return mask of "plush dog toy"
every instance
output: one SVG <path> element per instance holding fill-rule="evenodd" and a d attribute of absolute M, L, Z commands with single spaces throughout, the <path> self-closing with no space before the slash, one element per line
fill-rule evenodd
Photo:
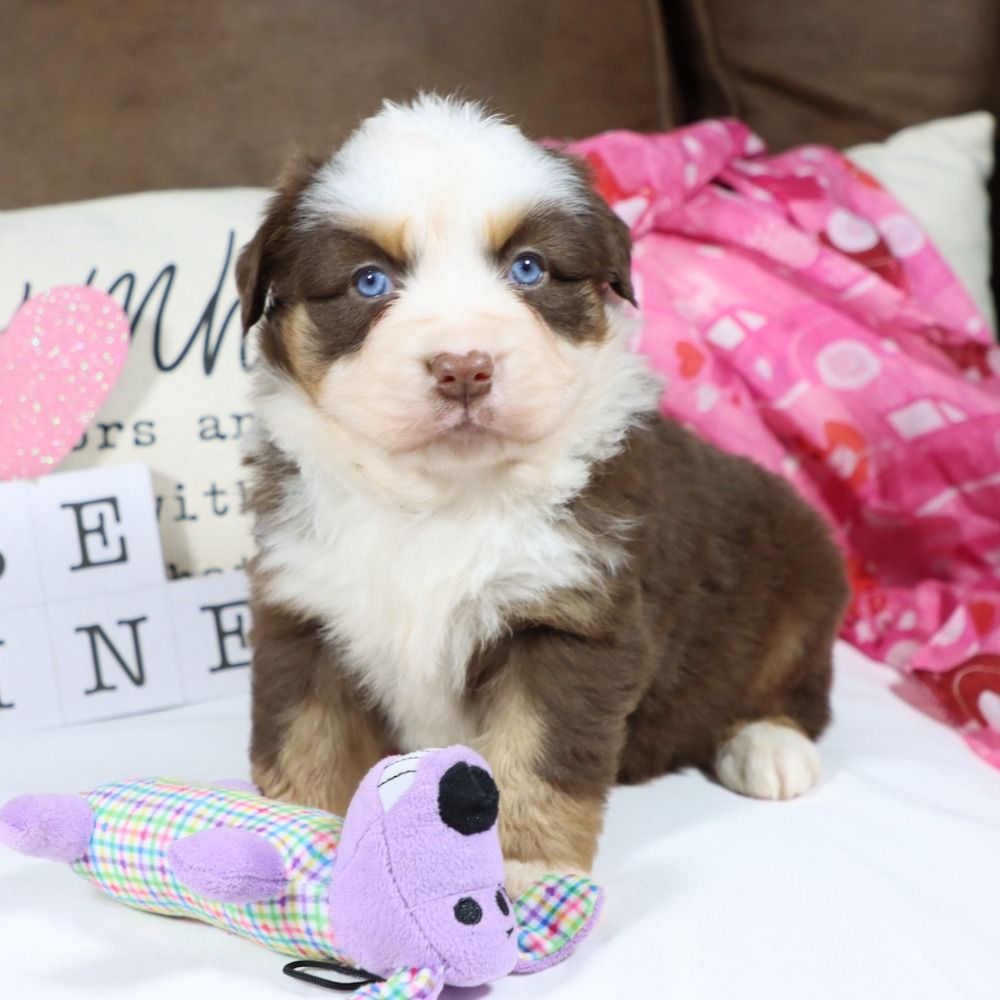
<path fill-rule="evenodd" d="M 298 967 L 326 962 L 360 968 L 355 999 L 433 1000 L 446 985 L 476 986 L 512 972 L 535 972 L 564 959 L 591 929 L 600 909 L 601 891 L 586 878 L 554 877 L 538 882 L 513 905 L 506 894 L 497 826 L 499 794 L 486 762 L 471 750 L 458 746 L 383 759 L 364 778 L 343 820 L 329 813 L 265 799 L 251 790 L 180 783 L 156 779 L 104 785 L 87 794 L 23 795 L 0 808 L 0 841 L 26 854 L 65 862 L 112 897 L 142 910 L 200 919 L 299 958 Z M 327 984 L 295 968 L 291 974 Z"/>

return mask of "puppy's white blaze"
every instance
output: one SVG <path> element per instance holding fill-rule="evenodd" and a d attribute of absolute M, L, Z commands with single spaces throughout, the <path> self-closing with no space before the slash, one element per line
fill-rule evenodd
<path fill-rule="evenodd" d="M 408 106 L 386 102 L 379 113 L 365 121 L 322 169 L 302 201 L 302 224 L 331 218 L 366 224 L 409 218 L 414 205 L 425 205 L 425 211 L 412 218 L 412 238 L 422 243 L 444 226 L 450 230 L 482 227 L 484 215 L 504 213 L 512 209 L 522 211 L 539 201 L 582 207 L 585 197 L 575 173 L 559 160 L 546 154 L 500 118 L 487 115 L 479 105 L 423 94 Z"/>
<path fill-rule="evenodd" d="M 724 786 L 738 793 L 761 799 L 789 799 L 807 792 L 821 777 L 821 765 L 817 749 L 811 740 L 796 729 L 767 719 L 744 725 L 718 751 L 715 767 L 717 777 Z"/>

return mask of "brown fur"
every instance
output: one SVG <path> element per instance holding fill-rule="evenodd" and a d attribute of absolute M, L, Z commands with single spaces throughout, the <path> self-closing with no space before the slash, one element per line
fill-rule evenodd
<path fill-rule="evenodd" d="M 506 270 L 524 250 L 536 251 L 545 260 L 547 272 L 539 285 L 522 289 L 521 294 L 527 303 L 534 308 L 550 328 L 574 341 L 583 342 L 600 340 L 606 335 L 606 327 L 601 289 L 605 283 L 611 284 L 619 295 L 633 302 L 633 293 L 628 274 L 628 242 L 622 243 L 620 229 L 626 228 L 594 194 L 592 212 L 577 212 L 549 207 L 535 211 L 524 217 L 496 252 L 499 265 Z"/>
<path fill-rule="evenodd" d="M 276 275 L 283 268 L 287 255 L 298 245 L 294 229 L 299 199 L 312 181 L 322 163 L 311 158 L 304 158 L 289 165 L 279 179 L 276 193 L 270 200 L 264 221 L 251 241 L 240 253 L 236 266 L 236 278 L 241 298 L 241 318 L 244 330 L 248 330 L 264 314 L 268 295 Z M 277 357 L 268 359 L 277 362 Z M 263 348 L 267 341 L 264 337 Z"/>
<path fill-rule="evenodd" d="M 629 737 L 620 763 L 620 780 L 639 781 L 687 764 L 709 769 L 726 732 L 737 722 L 786 715 L 814 739 L 828 723 L 832 644 L 846 603 L 847 591 L 841 560 L 822 522 L 785 483 L 746 460 L 721 453 L 664 420 L 634 436 L 631 450 L 610 463 L 625 481 L 607 485 L 618 497 L 636 487 L 657 498 L 657 513 L 637 535 L 635 550 L 643 599 L 643 620 L 658 663 L 640 704 L 629 719 Z"/>
<path fill-rule="evenodd" d="M 544 858 L 558 870 L 587 872 L 592 865 L 603 820 L 604 794 L 578 797 L 541 778 L 547 749 L 545 738 L 547 725 L 516 676 L 505 672 L 479 701 L 481 734 L 474 746 L 490 763 L 499 787 L 504 790 L 499 831 L 507 860 L 533 862 Z"/>
<path fill-rule="evenodd" d="M 369 768 L 391 750 L 382 718 L 363 703 L 354 684 L 338 669 L 336 658 L 322 638 L 320 623 L 302 620 L 296 613 L 261 602 L 255 591 L 250 595 L 255 612 L 251 640 L 254 649 L 252 701 L 253 705 L 251 755 L 253 780 L 268 796 L 327 809 L 342 816 L 358 784 Z"/>
<path fill-rule="evenodd" d="M 636 305 L 635 297 L 631 279 L 631 235 L 628 227 L 611 209 L 602 197 L 595 191 L 593 173 L 585 162 L 575 157 L 549 149 L 549 155 L 561 159 L 577 173 L 588 195 L 587 211 L 575 213 L 574 226 L 577 235 L 591 257 L 591 270 L 595 265 L 603 278 L 617 295 Z"/>

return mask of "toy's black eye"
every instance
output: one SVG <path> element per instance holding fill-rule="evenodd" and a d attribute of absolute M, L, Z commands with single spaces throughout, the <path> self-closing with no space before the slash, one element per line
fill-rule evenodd
<path fill-rule="evenodd" d="M 473 925 L 477 924 L 481 921 L 483 914 L 481 906 L 473 899 L 469 897 L 463 897 L 455 904 L 454 911 L 455 918 L 461 923 L 467 925 Z"/>
<path fill-rule="evenodd" d="M 498 890 L 496 894 L 496 899 L 497 905 L 503 915 L 507 916 L 510 911 L 509 906 L 502 890 Z"/>

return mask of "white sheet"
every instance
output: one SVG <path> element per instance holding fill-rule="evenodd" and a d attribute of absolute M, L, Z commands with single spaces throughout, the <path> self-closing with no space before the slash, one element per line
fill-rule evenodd
<path fill-rule="evenodd" d="M 836 722 L 822 744 L 827 774 L 821 786 L 801 801 L 776 805 L 740 799 L 692 773 L 614 792 L 596 874 L 609 893 L 605 915 L 593 937 L 566 964 L 532 978 L 510 978 L 484 991 L 448 991 L 449 1000 L 635 996 L 681 1000 L 995 1000 L 1000 994 L 1000 775 L 971 754 L 955 733 L 919 714 L 888 692 L 896 674 L 840 646 L 835 694 Z M 109 900 L 64 867 L 0 850 L 0 996 L 6 1000 L 68 1000 L 127 997 L 131 1000 L 219 1000 L 332 995 L 281 976 L 282 957 L 206 926 L 139 913 Z M 246 776 L 247 705 L 242 697 L 141 717 L 25 735 L 0 742 L 0 801 L 23 791 L 77 790 L 120 777 L 166 773 L 197 779 Z"/>

